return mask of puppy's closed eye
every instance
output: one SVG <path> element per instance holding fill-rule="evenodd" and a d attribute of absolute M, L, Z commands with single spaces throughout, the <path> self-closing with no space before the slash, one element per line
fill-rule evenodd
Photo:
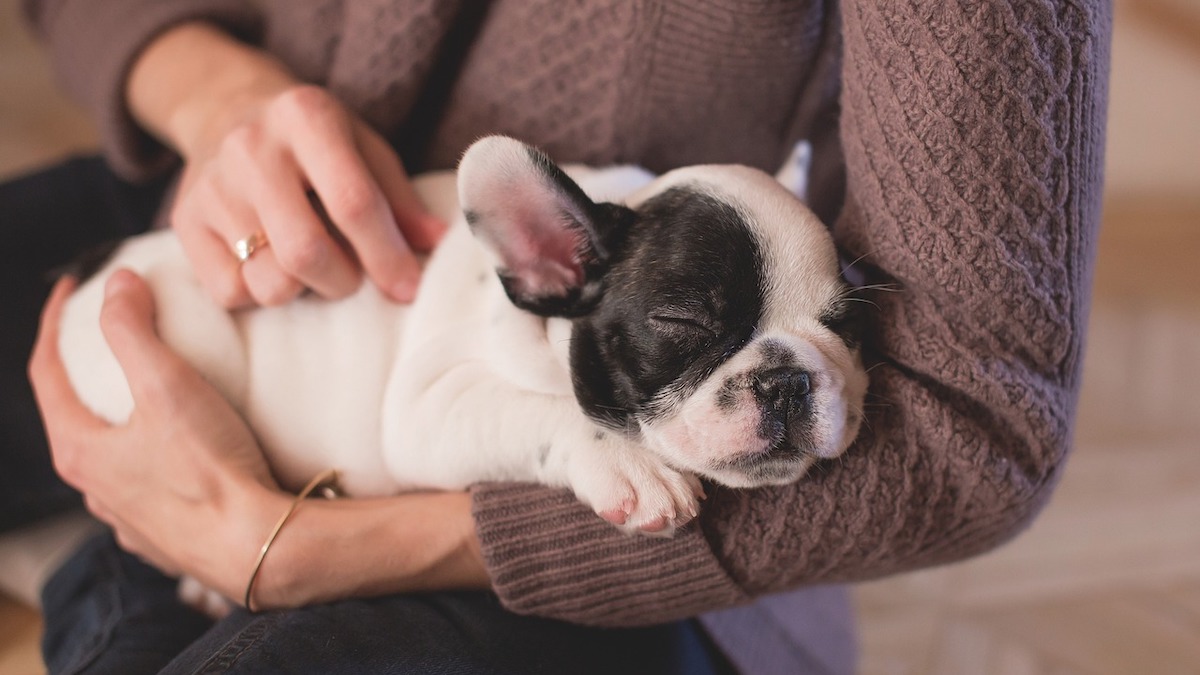
<path fill-rule="evenodd" d="M 656 331 L 671 339 L 690 340 L 709 340 L 715 338 L 719 332 L 719 328 L 711 317 L 703 312 L 676 306 L 666 306 L 653 311 L 649 316 L 649 325 Z"/>

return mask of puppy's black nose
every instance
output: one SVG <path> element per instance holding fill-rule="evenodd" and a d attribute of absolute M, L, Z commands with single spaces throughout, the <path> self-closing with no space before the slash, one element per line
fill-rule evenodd
<path fill-rule="evenodd" d="M 759 372 L 753 377 L 752 388 L 759 402 L 776 411 L 785 414 L 791 409 L 802 407 L 800 399 L 808 395 L 810 391 L 810 379 L 808 373 L 792 367 L 780 367 Z"/>
<path fill-rule="evenodd" d="M 754 375 L 751 385 L 752 390 L 761 410 L 761 417 L 758 432 L 761 437 L 770 441 L 773 448 L 794 449 L 795 435 L 802 433 L 804 426 L 803 421 L 810 412 L 810 377 L 808 373 L 793 367 L 780 367 L 761 371 Z"/>

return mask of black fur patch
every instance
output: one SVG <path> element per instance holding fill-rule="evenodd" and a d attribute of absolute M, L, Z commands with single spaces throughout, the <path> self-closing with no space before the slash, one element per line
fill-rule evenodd
<path fill-rule="evenodd" d="M 576 395 L 585 411 L 599 422 L 616 427 L 630 426 L 635 416 L 654 417 L 650 402 L 667 387 L 677 388 L 683 396 L 696 389 L 710 374 L 750 339 L 761 317 L 765 289 L 763 254 L 755 237 L 739 210 L 693 187 L 676 187 L 650 199 L 639 209 L 624 241 L 614 248 L 602 294 L 593 312 L 576 322 L 572 340 L 572 366 Z"/>
<path fill-rule="evenodd" d="M 599 282 L 608 269 L 612 250 L 618 246 L 635 218 L 633 211 L 621 205 L 593 202 L 572 179 L 539 150 L 527 146 L 527 152 L 535 170 L 543 176 L 561 206 L 560 223 L 578 233 L 580 245 L 574 253 L 580 264 L 583 277 L 580 285 L 565 289 L 561 294 L 532 293 L 522 281 L 509 270 L 501 269 L 497 270 L 506 294 L 515 306 L 541 316 L 574 318 L 590 312 L 598 301 L 601 289 Z M 473 230 L 481 225 L 484 216 L 474 210 L 466 209 L 463 216 Z"/>

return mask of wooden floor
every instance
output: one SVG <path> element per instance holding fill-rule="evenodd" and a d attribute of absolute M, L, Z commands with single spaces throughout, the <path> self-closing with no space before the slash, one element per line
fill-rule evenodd
<path fill-rule="evenodd" d="M 862 585 L 855 591 L 860 616 L 864 674 L 1093 675 L 1200 673 L 1200 371 L 1200 286 L 1196 270 L 1200 253 L 1200 97 L 1200 9 L 1193 0 L 1118 0 L 1108 162 L 1108 190 L 1075 451 L 1053 502 L 1028 532 L 996 553 L 962 564 Z M 44 61 L 13 22 L 17 0 L 0 0 L 0 179 L 72 149 L 92 146 L 94 137 L 83 118 L 53 91 Z M 36 645 L 40 629 L 36 614 L 0 598 L 0 675 L 42 673 Z"/>

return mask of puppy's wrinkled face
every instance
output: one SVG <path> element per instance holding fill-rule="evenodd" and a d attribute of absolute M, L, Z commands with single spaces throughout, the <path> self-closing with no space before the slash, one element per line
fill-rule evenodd
<path fill-rule="evenodd" d="M 477 239 L 492 255 L 509 300 L 527 312 L 573 319 L 570 361 L 576 397 L 584 411 L 600 424 L 640 435 L 649 447 L 676 467 L 736 487 L 786 483 L 799 478 L 814 461 L 842 454 L 857 434 L 866 384 L 857 349 L 856 307 L 839 276 L 835 247 L 827 230 L 803 204 L 766 173 L 740 166 L 703 166 L 677 170 L 652 181 L 623 205 L 595 202 L 544 154 L 512 139 L 491 136 L 475 143 L 459 164 L 460 201 Z"/>
<path fill-rule="evenodd" d="M 572 363 L 577 396 L 590 416 L 613 426 L 635 426 L 649 445 L 674 465 L 737 488 L 796 481 L 815 460 L 839 456 L 857 435 L 866 380 L 858 357 L 852 304 L 838 273 L 836 254 L 827 230 L 802 204 L 765 174 L 740 167 L 697 167 L 666 175 L 632 201 L 636 219 L 604 278 L 604 295 L 591 313 L 576 321 L 572 343 Z"/>

